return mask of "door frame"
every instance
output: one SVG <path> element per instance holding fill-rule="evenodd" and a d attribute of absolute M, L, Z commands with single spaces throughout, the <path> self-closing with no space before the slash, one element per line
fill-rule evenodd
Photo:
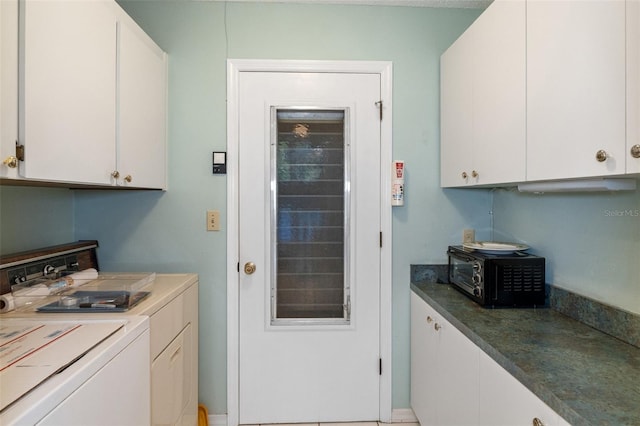
<path fill-rule="evenodd" d="M 239 199 L 238 194 L 239 136 L 238 132 L 239 114 L 239 102 L 238 85 L 241 72 L 309 72 L 379 74 L 381 83 L 381 97 L 383 112 L 381 124 L 381 199 L 380 211 L 382 238 L 380 276 L 380 354 L 382 362 L 382 374 L 380 378 L 379 421 L 390 422 L 392 415 L 392 220 L 391 197 L 392 131 L 392 61 L 344 61 L 227 59 L 227 267 L 227 426 L 237 426 L 239 419 L 239 257 Z"/>

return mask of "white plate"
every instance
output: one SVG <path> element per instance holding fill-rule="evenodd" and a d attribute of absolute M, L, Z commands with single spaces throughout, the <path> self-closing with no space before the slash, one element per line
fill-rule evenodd
<path fill-rule="evenodd" d="M 476 250 L 483 253 L 490 254 L 508 254 L 513 253 L 517 251 L 523 251 L 529 249 L 527 245 L 515 243 L 493 242 L 490 241 L 486 242 L 478 241 L 471 243 L 464 243 L 463 246 L 464 248 Z"/>

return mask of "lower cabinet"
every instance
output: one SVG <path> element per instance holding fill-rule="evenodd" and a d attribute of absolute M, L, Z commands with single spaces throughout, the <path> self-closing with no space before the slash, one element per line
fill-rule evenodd
<path fill-rule="evenodd" d="M 479 348 L 429 306 L 415 293 L 411 293 L 411 405 L 421 425 L 476 425 L 478 420 L 479 384 L 478 368 Z"/>
<path fill-rule="evenodd" d="M 411 406 L 421 425 L 469 425 L 514 426 L 518 425 L 561 426 L 569 425 L 562 418 L 446 320 L 417 295 L 411 292 Z"/>

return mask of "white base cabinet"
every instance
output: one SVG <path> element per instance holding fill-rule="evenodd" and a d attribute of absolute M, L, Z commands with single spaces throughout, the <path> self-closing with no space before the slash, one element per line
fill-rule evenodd
<path fill-rule="evenodd" d="M 479 399 L 478 374 L 479 348 L 416 295 L 412 291 L 411 296 L 411 406 L 421 425 L 476 425 L 478 420 L 478 403 Z"/>
<path fill-rule="evenodd" d="M 421 425 L 446 425 L 529 426 L 537 419 L 541 426 L 565 426 L 569 424 L 486 354 L 416 294 L 411 291 L 411 406 Z"/>

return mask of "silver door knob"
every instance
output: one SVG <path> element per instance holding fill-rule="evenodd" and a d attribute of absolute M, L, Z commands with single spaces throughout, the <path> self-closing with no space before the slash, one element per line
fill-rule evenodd
<path fill-rule="evenodd" d="M 630 150 L 631 156 L 634 158 L 640 158 L 640 144 L 635 144 L 637 145 L 633 145 Z"/>
<path fill-rule="evenodd" d="M 249 275 L 253 274 L 256 270 L 256 265 L 252 262 L 247 262 L 244 266 L 244 270 L 245 274 Z"/>
<path fill-rule="evenodd" d="M 608 157 L 606 151 L 602 150 L 598 150 L 596 154 L 596 160 L 599 162 L 605 162 Z"/>

